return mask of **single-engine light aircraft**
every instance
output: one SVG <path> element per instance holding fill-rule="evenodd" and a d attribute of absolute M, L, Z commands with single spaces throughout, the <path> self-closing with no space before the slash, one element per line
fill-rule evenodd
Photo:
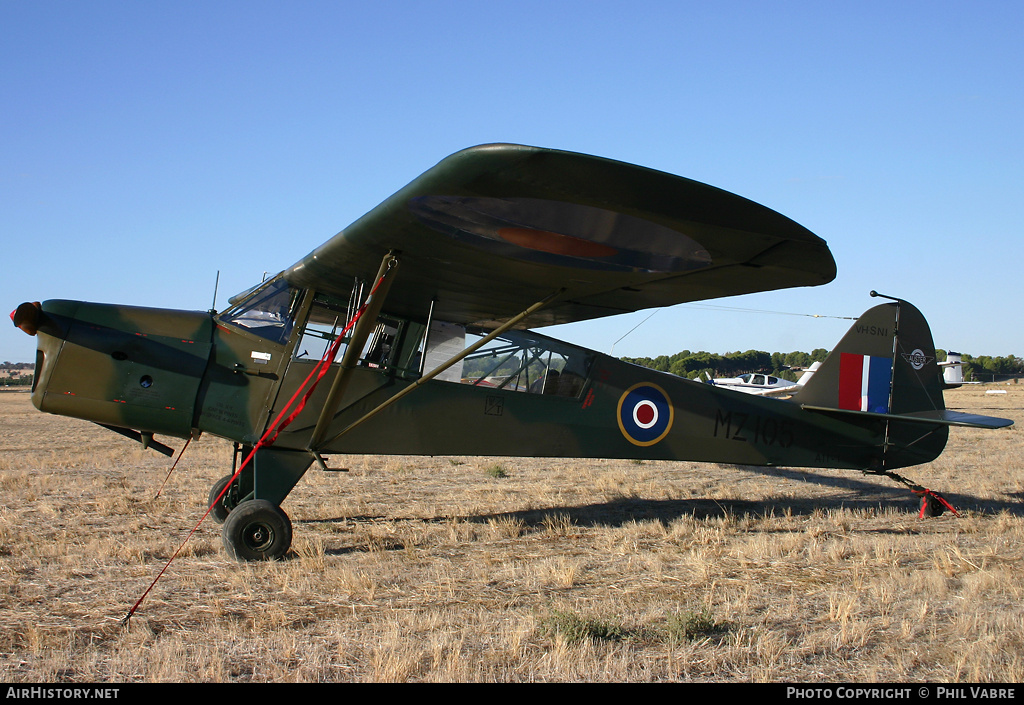
<path fill-rule="evenodd" d="M 912 304 L 893 297 L 863 314 L 809 381 L 784 400 L 751 395 L 647 369 L 531 331 L 539 327 L 736 294 L 828 283 L 837 271 L 826 242 L 785 216 L 737 195 L 685 178 L 593 156 L 517 145 L 493 144 L 466 149 L 445 159 L 292 266 L 237 297 L 221 313 L 167 310 L 63 300 L 21 304 L 11 316 L 15 325 L 38 339 L 33 404 L 42 411 L 88 419 L 171 456 L 154 434 L 187 439 L 210 433 L 235 442 L 234 469 L 211 488 L 209 502 L 228 553 L 240 560 L 276 559 L 288 552 L 293 529 L 280 505 L 312 464 L 328 471 L 328 456 L 342 454 L 469 455 L 655 459 L 847 469 L 891 475 L 894 469 L 933 460 L 944 449 L 950 424 L 997 428 L 1013 422 L 947 411 L 927 321 Z"/>
<path fill-rule="evenodd" d="M 796 382 L 792 382 L 775 376 L 763 373 L 747 373 L 731 378 L 706 378 L 707 383 L 728 388 L 750 394 L 765 396 L 773 396 L 790 395 L 808 382 L 821 365 L 821 361 L 815 361 L 808 367 L 802 370 Z M 951 388 L 959 385 L 953 384 Z"/>

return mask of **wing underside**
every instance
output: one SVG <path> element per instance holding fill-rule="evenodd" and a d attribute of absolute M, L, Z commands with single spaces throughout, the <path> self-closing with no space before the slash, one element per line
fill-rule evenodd
<path fill-rule="evenodd" d="M 493 326 L 558 290 L 558 297 L 528 321 L 534 328 L 698 300 L 790 287 L 825 284 L 835 277 L 835 263 L 824 241 L 793 221 L 752 201 L 695 181 L 615 161 L 580 154 L 516 145 L 485 145 L 464 150 L 448 157 L 283 273 L 288 282 L 346 297 L 355 278 L 371 278 L 386 252 L 397 252 L 403 264 L 389 294 L 388 309 L 397 315 L 422 316 L 432 300 L 437 319 L 468 325 Z"/>

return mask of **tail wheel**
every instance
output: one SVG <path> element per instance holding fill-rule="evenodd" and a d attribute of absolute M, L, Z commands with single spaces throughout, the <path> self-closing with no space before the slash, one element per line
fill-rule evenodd
<path fill-rule="evenodd" d="M 208 498 L 208 504 L 211 508 L 210 515 L 213 520 L 218 524 L 222 524 L 235 506 L 236 499 L 233 495 L 232 489 L 228 489 L 221 497 L 222 492 L 231 480 L 232 475 L 227 475 L 216 482 L 211 489 Z M 219 501 L 216 500 L 220 497 Z"/>
<path fill-rule="evenodd" d="M 242 561 L 276 560 L 284 556 L 291 544 L 292 528 L 289 518 L 278 506 L 266 500 L 249 500 L 239 504 L 228 514 L 222 529 L 222 538 L 227 551 L 234 559 Z"/>
<path fill-rule="evenodd" d="M 922 518 L 929 517 L 937 517 L 942 515 L 946 509 L 945 503 L 939 494 L 934 492 L 930 492 L 923 495 L 921 505 L 919 516 Z"/>

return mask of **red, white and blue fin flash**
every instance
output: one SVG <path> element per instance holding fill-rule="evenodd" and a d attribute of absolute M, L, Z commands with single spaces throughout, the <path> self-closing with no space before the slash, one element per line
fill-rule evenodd
<path fill-rule="evenodd" d="M 892 359 L 885 357 L 877 357 L 847 353 L 841 353 L 840 364 L 838 405 L 840 409 L 881 413 L 889 413 L 890 384 L 892 371 Z"/>

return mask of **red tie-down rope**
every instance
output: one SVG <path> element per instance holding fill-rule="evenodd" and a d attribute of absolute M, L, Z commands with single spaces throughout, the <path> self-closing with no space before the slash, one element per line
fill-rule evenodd
<path fill-rule="evenodd" d="M 911 492 L 922 497 L 921 508 L 919 514 L 919 518 L 925 518 L 926 507 L 929 500 L 937 502 L 950 511 L 954 516 L 961 517 L 958 511 L 939 493 L 928 489 L 909 480 L 892 471 L 884 471 L 876 474 L 885 475 L 909 488 Z"/>
<path fill-rule="evenodd" d="M 960 515 L 954 507 L 939 493 L 922 487 L 921 490 L 913 490 L 914 493 L 922 496 L 921 508 L 919 512 L 919 518 L 925 518 L 927 502 L 931 499 L 939 502 L 947 509 L 952 512 L 955 516 L 960 517 Z"/>
<path fill-rule="evenodd" d="M 388 268 L 375 283 L 366 301 L 362 304 L 291 397 L 239 466 L 237 470 L 205 512 L 178 547 L 152 582 L 127 613 L 120 621 L 122 625 L 127 626 L 130 619 L 188 541 L 245 468 L 259 448 L 273 444 L 280 432 L 292 422 L 301 412 L 334 359 L 345 336 L 362 316 L 376 291 L 393 268 Z M 311 384 L 294 410 L 290 410 L 306 386 L 312 380 Z"/>
<path fill-rule="evenodd" d="M 178 463 L 189 445 L 193 437 L 189 436 L 185 443 L 164 479 L 154 498 L 154 499 L 159 498 L 164 487 L 174 471 Z"/>

